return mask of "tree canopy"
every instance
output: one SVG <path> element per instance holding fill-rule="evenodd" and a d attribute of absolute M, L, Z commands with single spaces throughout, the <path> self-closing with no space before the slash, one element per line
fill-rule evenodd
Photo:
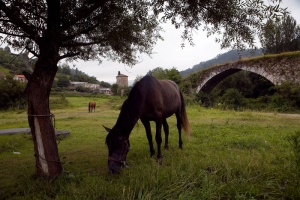
<path fill-rule="evenodd" d="M 168 79 L 173 81 L 178 84 L 181 80 L 181 77 L 178 70 L 174 67 L 170 69 L 164 69 L 160 67 L 158 67 L 154 69 L 149 71 L 148 74 L 150 74 L 158 79 L 162 80 L 164 79 Z"/>
<path fill-rule="evenodd" d="M 263 1 L 255 0 L 244 0 L 240 1 L 232 0 L 218 0 L 210 1 L 188 0 L 183 1 L 163 0 L 118 1 L 114 0 L 82 0 L 78 1 L 58 0 L 36 0 L 32 2 L 16 0 L 0 1 L 0 21 L 1 33 L 7 35 L 6 41 L 16 50 L 21 50 L 25 48 L 39 58 L 42 45 L 46 44 L 48 39 L 54 42 L 55 48 L 59 50 L 59 54 L 54 58 L 58 60 L 65 58 L 74 59 L 80 58 L 84 60 L 110 58 L 128 64 L 134 64 L 138 61 L 137 53 L 146 53 L 150 54 L 153 46 L 160 37 L 160 22 L 170 20 L 176 28 L 183 27 L 184 31 L 182 37 L 192 43 L 192 31 L 201 28 L 207 31 L 209 35 L 217 33 L 222 35 L 217 39 L 223 47 L 243 48 L 245 44 L 253 46 L 255 35 L 262 25 L 262 20 L 270 14 L 282 11 L 280 7 L 263 5 Z M 273 0 L 273 2 L 280 2 L 280 0 Z"/>
<path fill-rule="evenodd" d="M 262 44 L 263 50 L 266 53 L 270 53 L 270 54 L 292 51 L 300 50 L 300 27 L 292 16 L 288 15 L 284 15 L 281 20 L 274 21 L 276 20 L 269 19 L 264 26 L 262 30 L 262 34 L 260 39 Z"/>

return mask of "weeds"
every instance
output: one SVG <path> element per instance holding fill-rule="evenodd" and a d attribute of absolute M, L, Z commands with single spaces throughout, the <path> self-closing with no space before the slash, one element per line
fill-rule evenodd
<path fill-rule="evenodd" d="M 293 152 L 294 159 L 293 157 L 293 159 L 295 163 L 295 166 L 296 172 L 300 179 L 300 131 L 296 131 L 295 134 L 291 135 L 288 137 L 288 141 L 290 142 Z"/>

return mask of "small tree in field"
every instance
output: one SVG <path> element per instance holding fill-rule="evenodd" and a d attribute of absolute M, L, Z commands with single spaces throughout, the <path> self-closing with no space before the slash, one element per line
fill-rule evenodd
<path fill-rule="evenodd" d="M 49 107 L 49 97 L 52 84 L 58 68 L 57 63 L 63 59 L 75 60 L 79 59 L 88 60 L 106 58 L 132 65 L 137 62 L 137 53 L 151 54 L 153 46 L 161 36 L 159 22 L 170 20 L 176 28 L 183 27 L 184 31 L 182 37 L 192 43 L 192 30 L 198 29 L 201 25 L 209 34 L 221 33 L 221 47 L 231 47 L 242 48 L 246 44 L 253 45 L 256 32 L 260 29 L 262 19 L 266 17 L 268 13 L 278 12 L 277 7 L 266 7 L 262 1 L 254 0 L 226 0 L 203 1 L 193 0 L 186 1 L 160 0 L 121 0 L 36 0 L 32 1 L 24 0 L 6 0 L 0 2 L 0 32 L 8 37 L 2 37 L 7 40 L 8 45 L 17 51 L 25 49 L 35 56 L 37 60 L 32 73 L 24 72 L 28 82 L 26 90 L 28 103 L 28 121 L 32 133 L 34 145 L 37 174 L 54 177 L 62 173 L 62 167 L 58 153 L 54 128 L 51 121 L 51 115 Z M 281 0 L 272 0 L 277 3 Z"/>

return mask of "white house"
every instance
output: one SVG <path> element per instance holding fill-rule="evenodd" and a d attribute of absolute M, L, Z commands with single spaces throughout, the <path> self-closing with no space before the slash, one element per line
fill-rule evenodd
<path fill-rule="evenodd" d="M 16 80 L 21 82 L 24 83 L 28 82 L 24 75 L 15 75 L 13 78 L 13 80 Z"/>

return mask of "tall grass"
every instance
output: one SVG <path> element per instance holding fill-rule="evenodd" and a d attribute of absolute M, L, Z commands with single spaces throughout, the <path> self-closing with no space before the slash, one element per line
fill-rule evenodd
<path fill-rule="evenodd" d="M 139 121 L 130 135 L 131 148 L 127 158 L 129 165 L 121 174 L 114 176 L 110 175 L 107 170 L 107 148 L 104 143 L 106 135 L 102 125 L 111 127 L 115 124 L 123 98 L 115 97 L 103 97 L 65 97 L 69 104 L 64 108 L 51 109 L 56 118 L 56 129 L 71 131 L 70 137 L 61 138 L 58 145 L 60 155 L 64 168 L 64 174 L 56 179 L 51 179 L 35 176 L 35 163 L 33 153 L 33 146 L 30 135 L 25 134 L 9 135 L 0 135 L 0 199 L 7 199 L 295 199 L 300 198 L 299 179 L 299 167 L 297 163 L 299 143 L 295 142 L 300 129 L 300 117 L 272 113 L 225 111 L 213 109 L 206 109 L 193 105 L 188 106 L 187 110 L 192 132 L 191 137 L 183 137 L 184 143 L 182 151 L 178 147 L 178 137 L 175 117 L 168 118 L 170 133 L 170 150 L 162 150 L 163 158 L 163 164 L 159 167 L 155 158 L 151 158 L 144 128 Z M 26 126 L 26 113 L 16 113 L 9 111 L 0 113 L 0 129 Z M 87 104 L 89 100 L 97 101 L 96 113 L 88 113 Z"/>

